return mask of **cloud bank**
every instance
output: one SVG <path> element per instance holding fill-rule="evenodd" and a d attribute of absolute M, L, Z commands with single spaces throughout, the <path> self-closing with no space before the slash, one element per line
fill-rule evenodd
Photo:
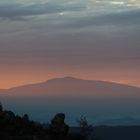
<path fill-rule="evenodd" d="M 122 81 L 138 81 L 139 74 L 140 68 L 139 64 L 140 60 L 140 43 L 139 39 L 140 33 L 140 10 L 139 12 L 140 5 L 139 1 L 125 0 L 97 0 L 99 1 L 91 0 L 79 0 L 75 1 L 73 0 L 69 1 L 65 0 L 50 0 L 46 1 L 42 0 L 38 1 L 28 0 L 19 0 L 21 1 L 13 0 L 0 1 L 0 66 L 1 76 L 12 75 L 16 75 L 17 71 L 19 71 L 19 75 L 24 72 L 25 74 L 29 75 L 34 68 L 38 74 L 47 71 L 48 73 L 52 72 L 64 75 L 81 73 L 85 77 L 95 79 L 102 78 L 104 79 L 108 76 L 113 81 L 117 80 Z M 120 79 L 116 77 L 124 77 L 124 79 Z"/>

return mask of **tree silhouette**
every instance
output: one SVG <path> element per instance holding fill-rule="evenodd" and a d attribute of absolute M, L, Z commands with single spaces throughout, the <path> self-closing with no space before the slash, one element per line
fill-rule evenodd
<path fill-rule="evenodd" d="M 0 112 L 4 111 L 3 110 L 2 103 L 0 101 Z"/>
<path fill-rule="evenodd" d="M 77 121 L 78 124 L 80 128 L 80 133 L 82 137 L 83 135 L 84 139 L 87 139 L 88 140 L 93 130 L 93 129 L 92 125 L 89 124 L 86 118 L 87 117 L 81 116 Z"/>

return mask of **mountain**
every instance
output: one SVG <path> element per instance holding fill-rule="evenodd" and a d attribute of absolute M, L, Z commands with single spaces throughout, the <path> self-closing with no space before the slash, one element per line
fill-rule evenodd
<path fill-rule="evenodd" d="M 16 87 L 4 90 L 0 90 L 0 99 L 5 106 L 7 108 L 19 114 L 28 113 L 34 120 L 38 120 L 43 122 L 50 119 L 52 115 L 58 112 L 63 112 L 67 114 L 69 123 L 74 124 L 76 123 L 72 121 L 81 115 L 85 115 L 91 121 L 96 123 L 94 124 L 98 124 L 110 118 L 123 118 L 127 117 L 136 118 L 140 119 L 140 88 L 132 86 L 103 81 L 91 80 L 86 80 L 70 77 L 66 77 L 62 78 L 57 78 L 53 79 L 40 83 L 33 84 Z M 131 120 L 130 124 L 135 124 L 136 121 Z M 114 124 L 116 122 L 123 122 L 114 120 Z"/>
<path fill-rule="evenodd" d="M 66 77 L 62 78 L 58 78 L 49 80 L 45 82 L 34 84 L 21 86 L 12 88 L 5 90 L 0 90 L 0 94 L 1 93 L 24 96 L 27 95 L 34 95 L 40 96 L 38 95 L 45 96 L 88 96 L 103 98 L 120 98 L 125 97 L 129 98 L 140 97 L 140 88 L 131 86 L 125 85 L 109 82 L 92 80 L 84 80 L 76 78 L 70 77 Z"/>

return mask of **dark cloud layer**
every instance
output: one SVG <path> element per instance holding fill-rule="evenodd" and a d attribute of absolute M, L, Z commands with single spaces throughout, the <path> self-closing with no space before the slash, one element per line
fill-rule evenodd
<path fill-rule="evenodd" d="M 49 2 L 44 4 L 40 4 L 24 5 L 15 3 L 15 4 L 4 5 L 0 5 L 0 18 L 15 19 L 20 19 L 25 18 L 29 16 L 33 16 L 49 14 L 55 14 L 68 11 L 79 11 L 84 9 L 86 7 L 79 5 L 70 5 L 70 6 L 68 5 L 56 3 L 57 4 Z"/>
<path fill-rule="evenodd" d="M 66 27 L 80 28 L 81 26 L 81 28 L 89 26 L 106 26 L 104 25 L 111 26 L 111 25 L 118 26 L 132 26 L 139 25 L 140 21 L 140 18 L 138 18 L 140 15 L 140 10 L 129 10 L 131 11 L 119 12 L 115 13 L 117 12 L 115 12 L 107 14 L 102 14 L 97 16 L 91 15 L 83 18 L 79 18 L 79 21 L 78 19 L 76 20 L 71 20 L 68 24 L 67 22 Z"/>
<path fill-rule="evenodd" d="M 127 8 L 123 9 L 119 7 L 113 10 L 106 7 L 102 10 L 96 11 L 96 5 L 93 9 L 89 10 L 87 5 L 81 4 L 79 5 L 72 2 L 59 3 L 54 1 L 53 2 L 49 1 L 48 3 L 16 4 L 6 4 L 0 5 L 0 66 L 2 66 L 0 70 L 19 69 L 25 69 L 26 72 L 28 68 L 35 69 L 37 72 L 41 68 L 45 70 L 48 69 L 51 71 L 55 69 L 60 69 L 64 72 L 65 70 L 78 71 L 84 70 L 102 73 L 102 70 L 110 71 L 116 73 L 121 72 L 125 75 L 125 71 L 136 77 L 139 77 L 140 65 L 139 66 L 140 58 L 140 17 L 140 12 L 138 8 Z M 9 19 L 8 21 L 4 19 Z M 29 19 L 31 20 L 24 20 Z"/>

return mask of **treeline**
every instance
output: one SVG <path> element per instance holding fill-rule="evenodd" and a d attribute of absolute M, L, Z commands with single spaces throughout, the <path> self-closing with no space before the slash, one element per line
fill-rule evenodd
<path fill-rule="evenodd" d="M 65 114 L 61 113 L 56 114 L 52 120 L 51 120 L 50 124 L 46 125 L 41 124 L 30 120 L 29 116 L 26 114 L 22 116 L 15 115 L 12 111 L 3 110 L 3 108 L 1 104 L 0 105 L 0 140 L 85 140 L 88 138 L 86 137 L 80 133 L 69 133 L 69 127 L 65 122 Z"/>

